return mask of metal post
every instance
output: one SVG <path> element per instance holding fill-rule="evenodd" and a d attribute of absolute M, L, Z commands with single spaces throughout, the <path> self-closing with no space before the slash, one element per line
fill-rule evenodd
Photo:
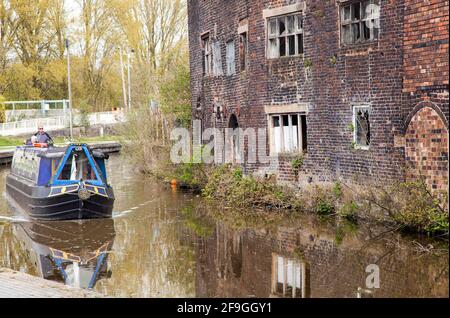
<path fill-rule="evenodd" d="M 130 111 L 132 106 L 131 103 L 132 99 L 131 98 L 131 53 L 129 49 L 128 54 L 128 107 Z"/>
<path fill-rule="evenodd" d="M 124 108 L 126 111 L 128 107 L 127 104 L 127 97 L 126 84 L 124 70 L 123 54 L 123 50 L 121 46 L 120 49 L 120 63 L 121 71 L 122 85 L 124 104 Z"/>
<path fill-rule="evenodd" d="M 69 105 L 69 111 L 70 131 L 70 140 L 73 141 L 73 127 L 72 108 L 72 100 L 71 81 L 71 76 L 70 57 L 69 44 L 70 44 L 68 39 L 66 39 L 67 56 L 68 72 L 68 85 Z"/>

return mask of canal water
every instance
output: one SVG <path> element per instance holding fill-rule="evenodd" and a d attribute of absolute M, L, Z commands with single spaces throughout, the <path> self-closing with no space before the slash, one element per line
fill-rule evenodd
<path fill-rule="evenodd" d="M 300 220 L 272 223 L 257 219 L 247 225 L 224 207 L 214 207 L 192 194 L 175 191 L 137 173 L 125 157 L 113 156 L 108 164 L 108 172 L 117 197 L 113 219 L 77 222 L 31 222 L 11 208 L 3 194 L 8 168 L 0 168 L 0 266 L 80 288 L 89 288 L 109 296 L 120 297 L 279 297 L 293 298 L 312 297 L 448 297 L 449 264 L 447 246 L 414 237 L 405 237 L 382 229 L 346 224 L 338 224 L 306 216 Z"/>

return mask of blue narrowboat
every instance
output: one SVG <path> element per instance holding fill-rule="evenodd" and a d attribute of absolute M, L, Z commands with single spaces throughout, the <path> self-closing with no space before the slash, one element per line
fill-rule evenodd
<path fill-rule="evenodd" d="M 108 256 L 114 242 L 115 236 L 114 219 L 82 221 L 64 221 L 60 222 L 50 221 L 43 221 L 15 223 L 13 227 L 16 236 L 21 242 L 20 246 L 26 254 L 29 262 L 34 268 L 36 274 L 47 280 L 62 282 L 69 286 L 87 289 L 92 289 L 99 280 L 110 277 L 112 273 L 108 261 Z"/>
<path fill-rule="evenodd" d="M 105 161 L 110 157 L 102 152 L 92 151 L 86 144 L 72 144 L 66 147 L 59 147 L 41 148 L 34 146 L 26 146 L 18 147 L 14 154 L 11 171 L 6 180 L 6 190 L 9 197 L 13 200 L 13 204 L 26 212 L 32 219 L 41 220 L 73 220 L 107 218 L 111 218 L 115 198 L 112 187 L 108 184 Z"/>

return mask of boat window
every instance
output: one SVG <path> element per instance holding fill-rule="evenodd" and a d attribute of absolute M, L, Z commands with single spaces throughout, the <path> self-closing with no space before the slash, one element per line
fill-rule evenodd
<path fill-rule="evenodd" d="M 84 152 L 76 152 L 68 159 L 58 180 L 63 181 L 93 180 L 97 180 L 95 172 L 95 168 L 90 164 L 89 160 Z"/>

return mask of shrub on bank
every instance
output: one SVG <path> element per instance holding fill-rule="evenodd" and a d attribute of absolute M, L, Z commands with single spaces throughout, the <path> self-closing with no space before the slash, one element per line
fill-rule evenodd
<path fill-rule="evenodd" d="M 397 211 L 393 211 L 394 220 L 398 223 L 405 226 L 409 230 L 418 230 L 425 233 L 430 234 L 448 233 L 449 229 L 449 218 L 448 209 L 445 208 L 447 200 L 447 194 L 445 193 L 438 195 L 431 193 L 427 188 L 424 182 L 421 181 L 402 183 L 399 187 L 398 197 L 399 207 Z"/>
<path fill-rule="evenodd" d="M 371 211 L 373 215 L 388 215 L 384 220 L 398 225 L 405 230 L 433 235 L 442 234 L 448 234 L 449 225 L 447 199 L 447 193 L 435 194 L 429 191 L 423 181 L 404 183 L 391 186 L 375 187 L 368 187 L 358 191 L 348 191 L 349 187 L 340 183 L 328 188 L 316 186 L 312 191 L 298 191 L 298 195 L 293 189 L 277 185 L 273 178 L 258 178 L 251 176 L 244 176 L 241 169 L 225 165 L 217 168 L 208 176 L 206 185 L 203 190 L 203 195 L 208 198 L 226 202 L 232 206 L 240 208 L 251 207 L 292 210 L 312 213 L 322 216 L 336 216 L 344 220 L 357 223 L 360 216 L 368 217 Z"/>
<path fill-rule="evenodd" d="M 361 199 L 369 203 L 369 207 L 379 214 L 383 213 L 387 215 L 390 221 L 394 222 L 407 231 L 423 233 L 430 235 L 444 234 L 448 235 L 449 227 L 448 194 L 447 192 L 436 193 L 429 190 L 424 180 L 420 179 L 413 182 L 400 183 L 390 186 L 370 187 L 362 194 Z"/>
<path fill-rule="evenodd" d="M 301 206 L 300 201 L 291 189 L 277 185 L 273 178 L 258 178 L 251 176 L 244 176 L 240 168 L 232 168 L 227 165 L 223 165 L 214 170 L 208 178 L 208 182 L 203 190 L 203 195 L 207 198 L 224 201 L 236 207 L 256 207 L 274 209 L 291 209 L 298 210 Z"/>

